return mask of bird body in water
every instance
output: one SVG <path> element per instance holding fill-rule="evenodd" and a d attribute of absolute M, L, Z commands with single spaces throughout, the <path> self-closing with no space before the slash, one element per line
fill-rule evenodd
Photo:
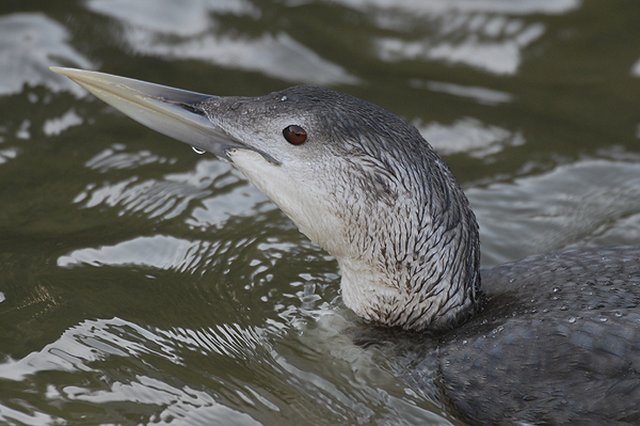
<path fill-rule="evenodd" d="M 465 195 L 445 164 L 414 127 L 382 108 L 342 93 L 315 87 L 296 87 L 259 97 L 222 97 L 200 94 L 96 72 L 56 68 L 56 72 L 65 75 L 142 124 L 229 161 L 286 213 L 303 233 L 335 257 L 340 267 L 342 296 L 345 305 L 371 323 L 427 336 L 424 356 L 411 361 L 404 377 L 418 389 L 425 389 L 460 418 L 472 423 L 493 424 L 639 424 L 640 416 L 640 248 L 585 249 L 535 256 L 488 270 L 480 270 L 478 225 Z"/>

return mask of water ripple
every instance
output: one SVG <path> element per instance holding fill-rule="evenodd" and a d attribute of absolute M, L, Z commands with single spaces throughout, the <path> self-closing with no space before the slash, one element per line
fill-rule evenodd
<path fill-rule="evenodd" d="M 231 2 L 198 1 L 190 3 L 188 8 L 169 1 L 154 1 L 146 0 L 134 3 L 122 0 L 115 3 L 101 0 L 94 0 L 87 3 L 87 7 L 95 12 L 107 15 L 127 23 L 122 35 L 132 50 L 142 54 L 171 59 L 194 59 L 227 67 L 263 73 L 269 76 L 289 81 L 319 84 L 346 83 L 353 84 L 360 81 L 340 66 L 327 60 L 285 32 L 268 33 L 260 35 L 242 35 L 242 27 L 235 35 L 221 34 L 215 16 L 227 13 L 246 16 L 253 20 L 260 17 L 260 12 L 244 0 L 232 6 Z M 161 14 L 148 14 L 149 9 L 164 10 Z"/>
<path fill-rule="evenodd" d="M 170 330 L 162 331 L 158 333 L 169 340 L 182 343 L 187 349 L 197 351 L 203 354 L 212 353 L 238 359 L 244 359 L 257 353 L 265 341 L 264 333 L 262 329 L 256 328 L 246 329 L 236 323 L 230 324 L 225 323 L 203 329 L 174 328 Z"/>
<path fill-rule="evenodd" d="M 208 252 L 213 248 L 211 243 L 203 241 L 190 241 L 169 236 L 157 235 L 149 237 L 138 237 L 110 246 L 103 246 L 99 248 L 85 248 L 76 250 L 66 255 L 60 256 L 57 260 L 57 265 L 66 268 L 80 265 L 103 266 L 118 266 L 131 265 L 183 272 L 189 271 L 193 267 L 207 267 L 207 263 L 202 261 L 209 257 Z"/>
<path fill-rule="evenodd" d="M 456 96 L 471 99 L 481 104 L 491 106 L 510 103 L 514 100 L 514 96 L 508 93 L 484 87 L 472 86 L 467 86 L 456 84 L 434 81 L 428 81 L 424 82 L 417 79 L 410 80 L 410 86 L 418 88 L 426 88 L 434 92 L 438 92 L 445 93 Z"/>
<path fill-rule="evenodd" d="M 53 118 L 46 120 L 43 126 L 43 132 L 48 136 L 56 136 L 68 129 L 72 127 L 77 126 L 83 123 L 83 119 L 77 114 L 73 108 L 70 109 L 60 117 Z"/>
<path fill-rule="evenodd" d="M 87 8 L 94 12 L 107 15 L 134 26 L 143 27 L 158 33 L 184 36 L 195 35 L 207 30 L 211 24 L 210 20 L 212 15 L 227 14 L 256 16 L 259 12 L 251 3 L 245 0 L 197 0 L 188 2 L 171 0 L 139 0 L 135 2 L 124 0 L 89 0 L 86 4 Z"/>
<path fill-rule="evenodd" d="M 476 158 L 485 158 L 501 151 L 506 147 L 520 146 L 526 142 L 521 132 L 513 132 L 497 126 L 487 125 L 474 118 L 465 117 L 456 120 L 453 124 L 448 125 L 432 122 L 426 125 L 419 121 L 413 123 L 419 130 L 425 139 L 429 141 L 440 154 L 448 155 L 458 153 L 463 153 Z"/>
<path fill-rule="evenodd" d="M 543 14 L 553 15 L 566 13 L 577 8 L 580 4 L 580 0 L 522 0 L 515 2 L 499 0 L 451 0 L 447 1 L 433 0 L 329 0 L 359 9 L 368 9 L 373 7 L 388 11 L 400 10 L 417 15 L 451 12 L 486 12 L 510 14 L 516 15 Z"/>
<path fill-rule="evenodd" d="M 159 413 L 151 415 L 148 423 L 159 424 L 174 424 L 177 418 L 183 424 L 214 424 L 258 425 L 262 424 L 249 415 L 233 409 L 217 402 L 211 394 L 188 386 L 176 387 L 168 384 L 164 381 L 144 376 L 137 376 L 136 381 L 112 383 L 110 391 L 92 391 L 81 387 L 71 386 L 65 387 L 63 391 L 68 399 L 90 402 L 96 404 L 102 404 L 114 402 L 144 404 L 164 407 Z"/>
<path fill-rule="evenodd" d="M 0 364 L 0 378 L 15 381 L 23 380 L 28 376 L 41 372 L 48 371 L 89 372 L 94 370 L 90 363 L 103 360 L 110 356 L 135 356 L 154 353 L 170 359 L 174 362 L 178 362 L 179 358 L 173 353 L 173 348 L 167 345 L 166 342 L 147 330 L 133 323 L 117 318 L 106 320 L 86 320 L 68 329 L 54 342 L 47 345 L 40 351 L 33 352 L 18 360 L 8 359 Z M 153 342 L 155 347 L 150 347 L 149 342 Z"/>
<path fill-rule="evenodd" d="M 544 174 L 517 179 L 509 183 L 497 183 L 484 187 L 471 188 L 466 192 L 479 219 L 485 265 L 496 264 L 533 254 L 561 249 L 575 245 L 609 245 L 636 244 L 640 236 L 635 227 L 638 219 L 637 212 L 640 208 L 640 165 L 633 163 L 604 160 L 585 160 L 572 164 L 564 165 Z M 512 241 L 519 241 L 517 246 Z"/>
<path fill-rule="evenodd" d="M 191 227 L 204 229 L 221 226 L 231 217 L 241 217 L 275 209 L 264 196 L 238 175 L 228 164 L 218 160 L 200 160 L 194 170 L 180 173 L 168 173 L 161 178 L 140 180 L 136 175 L 130 175 L 116 182 L 88 183 L 83 190 L 74 197 L 73 201 L 85 208 L 93 208 L 104 206 L 115 208 L 120 216 L 136 214 L 141 214 L 150 219 L 165 221 L 189 213 L 185 223 Z M 175 159 L 161 157 L 149 151 L 126 152 L 123 145 L 115 145 L 100 152 L 85 163 L 88 168 L 104 173 L 120 170 L 129 170 L 137 172 L 144 165 L 175 164 Z"/>
<path fill-rule="evenodd" d="M 152 377 L 159 372 L 149 364 L 138 362 L 153 357 L 167 361 L 176 366 L 182 366 L 187 355 L 186 350 L 206 355 L 210 352 L 222 355 L 227 359 L 237 356 L 243 359 L 252 359 L 266 343 L 260 330 L 243 329 L 239 324 L 222 325 L 204 330 L 195 330 L 184 328 L 175 328 L 171 330 L 149 329 L 119 318 L 85 320 L 67 330 L 54 342 L 18 360 L 8 359 L 0 364 L 0 379 L 28 383 L 28 376 L 55 371 L 77 374 L 83 372 L 99 376 L 108 375 L 90 386 L 69 384 L 49 390 L 47 397 L 54 405 L 56 401 L 83 401 L 101 405 L 113 403 L 139 404 L 161 407 L 150 418 L 151 422 L 171 422 L 175 417 L 187 422 L 194 421 L 203 424 L 227 418 L 237 420 L 242 424 L 253 424 L 251 417 L 218 402 L 214 392 L 194 388 L 184 384 L 175 384 L 163 377 Z M 0 408 L 0 419 L 31 420 L 56 420 L 52 417 L 41 418 L 32 417 L 20 410 L 11 410 L 3 404 Z M 124 368 L 138 371 L 127 380 L 118 380 L 119 374 L 115 373 L 123 363 L 130 366 Z"/>
<path fill-rule="evenodd" d="M 147 218 L 171 219 L 185 212 L 191 201 L 203 198 L 211 191 L 196 188 L 175 182 L 159 181 L 152 179 L 140 181 L 133 177 L 115 184 L 106 184 L 100 187 L 90 184 L 73 200 L 78 203 L 84 202 L 84 207 L 91 208 L 102 204 L 112 207 L 121 207 L 118 215 L 125 215 L 135 213 L 143 213 Z"/>
<path fill-rule="evenodd" d="M 162 157 L 152 153 L 151 151 L 145 150 L 133 153 L 125 152 L 125 146 L 120 144 L 116 144 L 109 148 L 105 149 L 94 156 L 85 163 L 86 167 L 105 173 L 112 170 L 133 169 L 149 164 L 174 164 L 175 160 Z"/>
<path fill-rule="evenodd" d="M 426 1 L 408 0 L 400 1 L 378 0 L 370 2 L 359 0 L 335 0 L 339 3 L 365 12 L 372 17 L 379 28 L 398 35 L 375 36 L 373 44 L 380 60 L 388 62 L 415 60 L 440 61 L 451 64 L 463 64 L 498 75 L 511 75 L 516 73 L 522 60 L 521 51 L 545 34 L 545 26 L 540 22 L 531 22 L 527 15 L 544 14 L 564 14 L 580 6 L 578 0 L 519 1 L 511 2 L 492 0 L 476 1 L 469 0 L 443 1 Z"/>
<path fill-rule="evenodd" d="M 70 35 L 66 28 L 43 14 L 37 13 L 18 13 L 0 16 L 0 50 L 3 54 L 3 58 L 0 62 L 0 95 L 6 95 L 20 93 L 24 84 L 32 86 L 44 84 L 55 92 L 63 90 L 72 92 L 77 95 L 84 93 L 79 87 L 61 76 L 55 78 L 48 69 L 49 66 L 57 64 L 71 65 L 86 68 L 91 68 L 91 62 L 69 45 Z"/>
<path fill-rule="evenodd" d="M 10 161 L 11 160 L 15 159 L 18 155 L 18 150 L 14 148 L 8 148 L 4 149 L 0 149 L 0 165 L 1 165 Z"/>
<path fill-rule="evenodd" d="M 396 62 L 406 60 L 436 60 L 454 64 L 460 63 L 484 70 L 496 74 L 516 74 L 521 62 L 521 51 L 534 41 L 542 36 L 545 30 L 544 25 L 535 23 L 524 25 L 518 34 L 510 35 L 499 41 L 494 41 L 495 33 L 494 29 L 486 30 L 476 29 L 473 20 L 464 24 L 470 26 L 451 30 L 446 23 L 436 23 L 434 27 L 441 27 L 441 33 L 432 38 L 428 37 L 413 41 L 407 41 L 401 38 L 385 37 L 378 38 L 376 45 L 380 59 L 389 62 Z M 452 41 L 438 39 L 446 37 L 451 32 L 458 33 L 471 33 L 465 39 Z"/>

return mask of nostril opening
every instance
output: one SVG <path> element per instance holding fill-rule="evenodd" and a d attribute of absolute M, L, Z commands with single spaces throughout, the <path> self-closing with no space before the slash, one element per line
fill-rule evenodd
<path fill-rule="evenodd" d="M 191 104 L 185 103 L 180 103 L 179 106 L 186 110 L 190 112 L 198 115 L 205 116 L 205 114 L 203 110 Z"/>

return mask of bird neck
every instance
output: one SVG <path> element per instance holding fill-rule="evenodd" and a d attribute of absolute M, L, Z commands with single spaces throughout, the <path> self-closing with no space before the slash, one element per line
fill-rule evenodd
<path fill-rule="evenodd" d="M 428 187 L 414 188 L 387 207 L 371 206 L 372 214 L 349 236 L 351 246 L 358 249 L 337 257 L 342 274 L 341 289 L 344 303 L 361 317 L 382 325 L 420 331 L 438 331 L 453 328 L 466 320 L 479 309 L 480 290 L 478 225 L 466 197 L 446 166 L 438 159 L 432 170 Z"/>

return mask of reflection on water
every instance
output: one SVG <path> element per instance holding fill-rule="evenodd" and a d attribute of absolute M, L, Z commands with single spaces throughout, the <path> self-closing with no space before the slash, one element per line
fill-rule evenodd
<path fill-rule="evenodd" d="M 249 2 L 244 0 L 204 0 L 188 1 L 180 0 L 176 1 L 164 0 L 141 0 L 134 3 L 123 0 L 89 0 L 86 5 L 89 10 L 108 15 L 120 21 L 133 26 L 141 27 L 160 34 L 172 34 L 180 36 L 194 36 L 207 30 L 216 21 L 212 20 L 213 15 L 230 14 L 240 16 L 256 17 L 260 12 Z"/>
<path fill-rule="evenodd" d="M 169 421 L 173 418 L 179 418 L 183 421 L 212 419 L 241 418 L 244 423 L 252 418 L 216 402 L 213 395 L 185 384 L 174 383 L 148 364 L 140 364 L 134 360 L 169 362 L 175 366 L 184 367 L 186 360 L 181 354 L 185 351 L 193 351 L 205 356 L 209 350 L 226 358 L 255 356 L 258 349 L 267 344 L 261 336 L 265 330 L 243 330 L 238 325 L 220 326 L 206 330 L 175 329 L 171 330 L 145 329 L 134 323 L 117 318 L 107 320 L 87 320 L 66 330 L 58 340 L 44 347 L 41 351 L 32 353 L 17 361 L 11 360 L 0 366 L 0 376 L 7 380 L 22 381 L 34 375 L 54 371 L 73 373 L 84 372 L 85 376 L 93 378 L 88 386 L 65 385 L 49 388 L 46 395 L 49 400 L 83 401 L 106 406 L 119 403 L 135 406 L 138 411 L 148 411 L 152 406 L 161 408 L 149 421 Z M 102 375 L 115 365 L 139 372 L 130 378 L 118 378 L 118 374 L 108 378 Z M 20 420 L 18 416 L 8 416 L 7 419 Z M 251 398 L 244 396 L 250 403 Z"/>
<path fill-rule="evenodd" d="M 16 149 L 6 148 L 8 149 L 4 149 L 0 150 L 0 165 L 1 165 L 16 157 L 18 152 Z"/>
<path fill-rule="evenodd" d="M 331 63 L 285 33 L 265 34 L 258 37 L 223 33 L 215 19 L 215 15 L 228 14 L 247 16 L 252 19 L 259 19 L 260 11 L 246 1 L 207 1 L 189 2 L 188 6 L 182 2 L 145 0 L 138 2 L 93 0 L 87 4 L 91 10 L 111 16 L 127 23 L 123 35 L 130 48 L 139 53 L 171 59 L 191 59 L 210 62 L 222 66 L 259 72 L 291 82 L 302 82 L 318 84 L 345 83 L 357 83 L 356 79 L 339 66 Z M 162 12 L 149 17 L 149 9 Z M 295 67 L 289 63 L 295 59 Z"/>
<path fill-rule="evenodd" d="M 332 0 L 339 3 L 343 3 L 355 8 L 374 7 L 393 12 L 411 12 L 415 15 L 443 14 L 448 12 L 461 13 L 470 13 L 477 12 L 501 14 L 526 15 L 535 14 L 555 14 L 566 13 L 574 9 L 580 4 L 579 0 L 523 0 L 516 2 L 497 0 L 453 0 L 447 1 L 429 0 Z"/>
<path fill-rule="evenodd" d="M 515 74 L 522 60 L 521 52 L 544 34 L 545 26 L 539 22 L 528 22 L 521 18 L 525 15 L 567 13 L 578 6 L 578 0 L 552 1 L 475 1 L 471 0 L 449 1 L 424 1 L 408 0 L 399 2 L 382 0 L 372 2 L 344 0 L 343 3 L 363 9 L 372 15 L 380 27 L 397 32 L 399 36 L 378 37 L 375 42 L 380 60 L 393 62 L 419 59 L 441 61 L 454 64 L 459 63 L 482 69 L 497 74 Z"/>
<path fill-rule="evenodd" d="M 640 169 L 638 165 L 640 66 L 638 46 L 621 42 L 639 35 L 635 8 L 612 9 L 603 2 L 570 0 L 349 0 L 276 2 L 199 0 L 163 1 L 92 0 L 42 5 L 27 1 L 0 5 L 0 180 L 0 349 L 0 423 L 54 424 L 143 423 L 233 424 L 444 424 L 457 422 L 434 395 L 417 394 L 397 377 L 413 352 L 400 356 L 385 344 L 360 338 L 371 330 L 341 305 L 336 262 L 301 235 L 281 212 L 227 164 L 143 130 L 46 68 L 50 65 L 88 67 L 210 92 L 258 94 L 300 83 L 334 85 L 390 108 L 412 122 L 445 158 L 464 186 L 480 221 L 484 265 L 490 265 L 530 254 L 573 246 L 635 244 L 640 240 Z"/>
<path fill-rule="evenodd" d="M 163 269 L 171 269 L 183 272 L 189 271 L 193 266 L 208 267 L 210 262 L 205 262 L 208 257 L 207 253 L 211 248 L 209 243 L 201 242 L 192 242 L 168 236 L 156 236 L 152 237 L 138 237 L 133 240 L 120 243 L 114 246 L 104 246 L 97 249 L 79 249 L 66 256 L 61 256 L 57 261 L 58 266 L 65 267 L 83 264 L 96 266 L 107 265 L 111 266 L 126 265 L 135 265 Z"/>
<path fill-rule="evenodd" d="M 52 91 L 69 90 L 77 94 L 83 93 L 80 88 L 61 78 L 53 78 L 49 75 L 48 66 L 58 64 L 57 60 L 62 60 L 62 63 L 77 67 L 90 68 L 92 64 L 68 43 L 70 36 L 65 27 L 41 13 L 21 13 L 0 16 L 0 50 L 3 56 L 0 66 L 0 95 L 6 95 L 19 93 L 25 83 L 32 86 L 46 84 Z"/>
<path fill-rule="evenodd" d="M 557 250 L 567 247 L 581 246 L 634 245 L 640 241 L 640 231 L 634 226 L 640 218 L 638 214 L 640 210 L 640 164 L 601 160 L 578 162 L 574 164 L 560 167 L 548 174 L 518 179 L 511 183 L 497 183 L 485 188 L 474 188 L 466 191 L 475 210 L 492 213 L 480 216 L 485 264 L 499 264 L 511 259 L 523 257 L 535 251 L 543 252 Z"/>
<path fill-rule="evenodd" d="M 631 74 L 636 77 L 640 77 L 640 58 L 633 66 L 631 70 Z"/>
<path fill-rule="evenodd" d="M 456 120 L 452 125 L 444 125 L 436 122 L 432 122 L 424 127 L 420 122 L 412 123 L 418 128 L 425 139 L 432 141 L 435 149 L 440 153 L 444 155 L 456 153 L 464 153 L 471 156 L 483 158 L 501 151 L 505 146 L 516 146 L 524 144 L 524 138 L 520 132 L 513 134 L 506 129 L 495 126 L 486 126 L 478 120 L 468 117 Z"/>
<path fill-rule="evenodd" d="M 57 118 L 50 119 L 44 122 L 43 131 L 47 136 L 56 136 L 68 129 L 74 126 L 77 126 L 83 123 L 83 119 L 73 110 L 75 109 L 71 109 L 63 115 Z"/>
<path fill-rule="evenodd" d="M 491 89 L 474 86 L 466 86 L 455 84 L 441 82 L 431 81 L 424 83 L 418 80 L 411 81 L 412 87 L 425 87 L 434 92 L 441 92 L 462 97 L 470 98 L 481 104 L 490 105 L 496 105 L 513 102 L 513 97 L 511 94 Z"/>

